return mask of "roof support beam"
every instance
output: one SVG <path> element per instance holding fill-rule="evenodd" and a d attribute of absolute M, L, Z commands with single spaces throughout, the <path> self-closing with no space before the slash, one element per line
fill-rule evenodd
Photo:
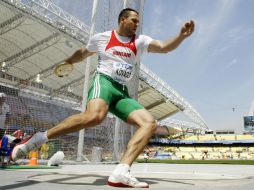
<path fill-rule="evenodd" d="M 146 87 L 142 88 L 139 92 L 138 90 L 138 96 L 142 96 L 143 94 L 144 93 L 148 91 L 151 87 Z"/>
<path fill-rule="evenodd" d="M 82 76 L 64 85 L 57 89 L 54 90 L 49 94 L 54 95 L 59 94 L 61 90 L 65 89 L 74 85 L 75 84 L 77 84 L 78 83 L 79 85 L 84 78 L 84 76 Z"/>
<path fill-rule="evenodd" d="M 45 69 L 40 71 L 40 72 L 36 74 L 31 76 L 29 78 L 23 79 L 28 82 L 26 83 L 29 83 L 29 81 L 34 79 L 37 75 L 38 74 L 43 75 L 42 77 L 46 78 L 47 77 L 53 73 L 53 70 L 55 67 L 57 65 L 64 62 L 65 59 L 64 59 L 60 61 Z M 17 85 L 14 86 L 22 88 L 20 87 L 22 86 L 24 87 L 28 85 L 25 85 L 19 82 Z"/>
<path fill-rule="evenodd" d="M 1 60 L 1 62 L 5 62 L 7 68 L 13 66 L 19 62 L 28 58 L 35 54 L 39 53 L 40 52 L 57 43 L 60 39 L 60 34 L 58 33 L 53 33 L 53 34 L 42 40 L 23 50 L 9 57 L 4 60 Z"/>
<path fill-rule="evenodd" d="M 173 111 L 168 114 L 165 115 L 159 119 L 160 121 L 169 117 L 179 112 L 178 108 L 177 110 Z"/>
<path fill-rule="evenodd" d="M 154 108 L 154 107 L 166 102 L 164 98 L 161 99 L 153 103 L 148 106 L 144 107 L 148 110 L 149 110 L 153 108 Z"/>
<path fill-rule="evenodd" d="M 59 88 L 52 91 L 51 94 L 56 94 L 60 93 L 60 91 L 69 87 L 74 87 L 78 86 L 82 83 L 84 83 L 84 81 L 85 75 L 82 75 L 82 76 L 64 85 Z M 93 76 L 92 75 L 94 72 L 94 70 L 92 70 L 89 75 L 89 76 Z"/>
<path fill-rule="evenodd" d="M 21 14 L 18 14 L 14 16 L 0 24 L 0 35 L 1 35 L 17 27 L 21 24 L 26 20 L 26 17 L 25 16 Z"/>

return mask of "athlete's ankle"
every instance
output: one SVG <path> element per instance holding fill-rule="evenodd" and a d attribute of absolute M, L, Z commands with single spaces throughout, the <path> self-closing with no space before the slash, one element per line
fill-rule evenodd
<path fill-rule="evenodd" d="M 128 164 L 120 163 L 120 165 L 119 163 L 113 172 L 114 175 L 124 174 L 128 172 L 130 170 L 130 166 Z"/>
<path fill-rule="evenodd" d="M 48 132 L 47 129 L 44 133 L 45 136 L 44 137 L 47 143 L 49 140 L 48 136 Z"/>

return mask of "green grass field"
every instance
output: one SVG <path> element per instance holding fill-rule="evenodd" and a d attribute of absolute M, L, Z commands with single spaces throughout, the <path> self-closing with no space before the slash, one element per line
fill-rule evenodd
<path fill-rule="evenodd" d="M 175 164 L 227 164 L 244 165 L 254 165 L 254 160 L 173 160 L 163 159 L 165 160 L 157 159 L 150 159 L 149 158 L 148 163 L 158 163 Z M 137 159 L 139 160 L 135 160 L 139 163 L 144 163 L 146 162 L 142 159 Z"/>

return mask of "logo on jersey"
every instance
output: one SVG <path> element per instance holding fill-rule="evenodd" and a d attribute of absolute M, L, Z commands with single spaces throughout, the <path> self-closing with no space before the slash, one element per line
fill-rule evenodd
<path fill-rule="evenodd" d="M 122 52 L 114 50 L 113 52 L 113 56 L 114 55 L 125 57 L 131 57 L 131 53 Z"/>

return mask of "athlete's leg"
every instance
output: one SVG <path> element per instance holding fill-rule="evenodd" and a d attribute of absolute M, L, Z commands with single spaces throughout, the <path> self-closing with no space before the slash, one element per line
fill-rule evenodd
<path fill-rule="evenodd" d="M 48 139 L 56 137 L 65 134 L 78 131 L 82 129 L 87 127 L 91 127 L 101 123 L 106 116 L 108 111 L 108 104 L 102 99 L 93 99 L 89 101 L 86 111 L 82 113 L 74 115 L 69 117 L 59 124 L 51 129 L 45 132 L 38 132 L 28 138 L 25 139 L 13 148 L 11 155 L 12 160 L 16 160 L 21 158 L 27 155 L 28 152 L 35 149 L 38 149 L 40 146 L 48 141 Z"/>
<path fill-rule="evenodd" d="M 139 127 L 138 128 L 134 135 L 130 140 L 127 146 L 127 149 L 124 154 L 120 162 L 110 176 L 107 183 L 111 186 L 122 187 L 137 187 L 146 188 L 150 186 L 145 182 L 141 182 L 131 175 L 130 171 L 130 167 L 134 161 L 143 149 L 148 142 L 150 138 L 154 133 L 156 129 L 156 123 L 154 119 L 150 113 L 146 110 L 142 108 L 143 107 L 133 100 L 126 100 L 130 104 L 127 104 L 133 108 L 128 107 L 127 109 L 125 106 L 125 110 L 137 109 L 129 113 L 126 121 L 130 124 L 133 124 Z M 124 119 L 125 113 L 123 112 L 122 105 L 127 105 L 124 103 L 120 106 L 116 106 L 116 113 Z M 121 100 L 124 101 L 125 103 L 125 100 Z"/>
<path fill-rule="evenodd" d="M 112 94 L 112 85 L 110 80 L 106 77 L 97 73 L 94 78 L 91 84 L 88 94 L 88 102 L 87 109 L 85 112 L 71 116 L 53 128 L 45 132 L 38 132 L 28 138 L 24 139 L 21 143 L 15 146 L 11 154 L 12 160 L 16 160 L 24 156 L 31 150 L 39 148 L 42 144 L 46 143 L 49 139 L 68 133 L 79 131 L 81 129 L 94 126 L 102 122 L 102 121 L 106 116 L 110 105 L 113 100 L 112 97 L 114 97 Z"/>
<path fill-rule="evenodd" d="M 134 99 L 130 98 L 127 94 L 126 96 L 127 97 L 120 100 L 116 103 L 111 105 L 109 109 L 111 112 L 123 120 L 130 124 L 137 126 L 138 128 L 133 136 L 130 140 L 127 146 L 127 149 L 123 156 L 121 160 L 121 163 L 127 164 L 130 166 L 140 153 L 148 142 L 150 138 L 154 133 L 156 129 L 157 128 L 156 123 L 152 115 L 141 105 Z"/>
<path fill-rule="evenodd" d="M 136 110 L 131 113 L 130 114 L 127 120 L 128 124 L 136 125 L 138 128 L 130 140 L 127 146 L 127 148 L 121 160 L 121 163 L 128 164 L 130 167 L 132 164 L 138 156 L 143 150 L 144 148 L 147 144 L 149 140 L 156 130 L 157 126 L 155 121 L 153 117 L 148 111 L 144 109 L 139 109 L 141 110 Z"/>
<path fill-rule="evenodd" d="M 52 128 L 47 131 L 47 135 L 48 139 L 53 138 L 54 138 L 60 135 L 78 131 L 85 128 L 90 127 L 92 127 L 101 123 L 106 116 L 108 111 L 108 104 L 102 99 L 93 99 L 88 102 L 88 103 L 86 111 L 78 114 L 73 115 L 69 117 L 62 122 L 60 123 L 56 126 Z"/>

